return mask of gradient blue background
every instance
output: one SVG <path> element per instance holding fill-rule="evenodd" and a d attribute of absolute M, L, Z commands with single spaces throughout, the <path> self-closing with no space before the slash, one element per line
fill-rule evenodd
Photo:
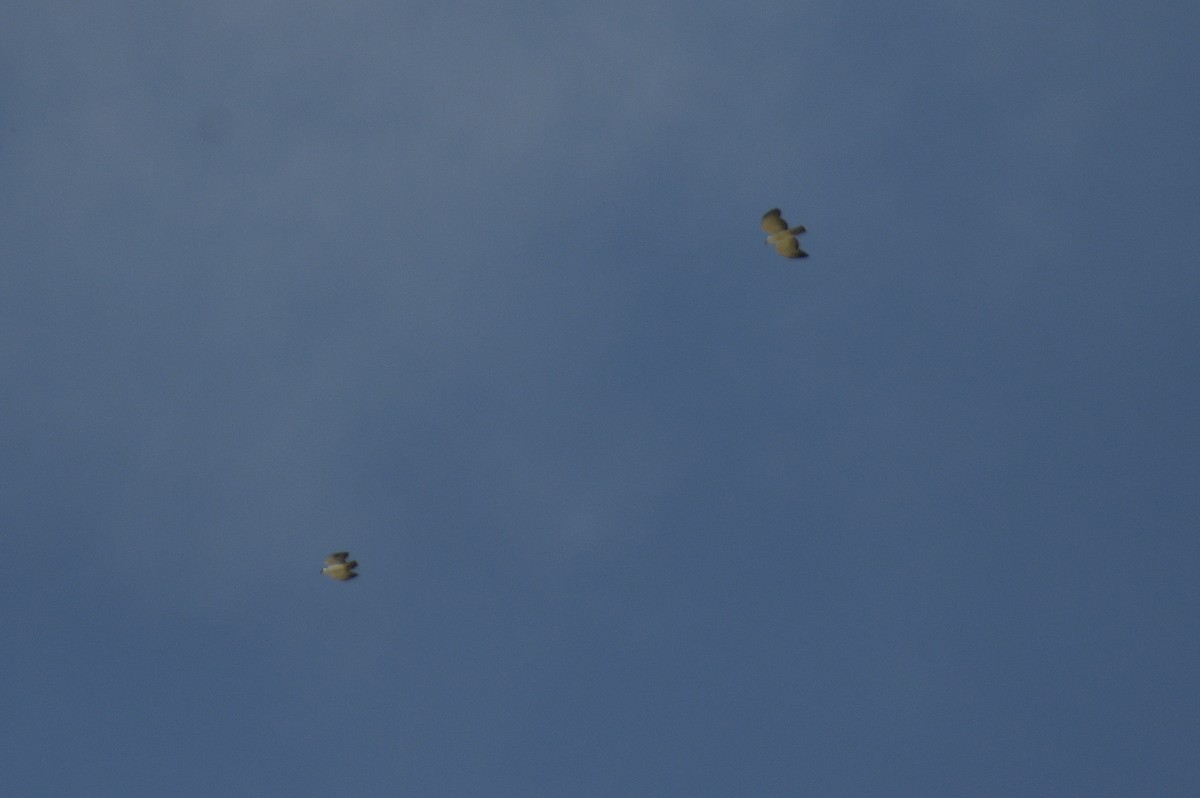
<path fill-rule="evenodd" d="M 0 521 L 7 557 L 0 593 L 0 770 L 8 796 L 192 796 L 1192 796 L 1200 794 L 1200 541 L 1200 235 L 1200 11 L 1190 2 L 605 2 L 137 2 L 8 4 L 0 30 Z M 773 205 L 807 228 L 808 261 L 784 261 L 763 245 L 758 218 Z M 342 548 L 360 559 L 362 579 L 339 585 L 318 576 L 323 556 Z"/>

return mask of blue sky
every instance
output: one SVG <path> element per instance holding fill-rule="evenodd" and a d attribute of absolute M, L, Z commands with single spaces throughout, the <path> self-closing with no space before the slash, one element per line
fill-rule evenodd
<path fill-rule="evenodd" d="M 1197 611 L 1200 344 L 1198 11 L 1188 3 L 801 3 L 239 3 L 25 3 L 0 25 L 0 487 L 0 526 L 7 542 L 0 770 L 12 795 L 175 796 L 664 796 L 1195 795 L 1200 788 Z M 763 245 L 758 218 L 772 206 L 807 228 L 808 261 L 785 261 Z M 344 548 L 360 560 L 362 579 L 339 585 L 318 576 L 324 555 Z"/>

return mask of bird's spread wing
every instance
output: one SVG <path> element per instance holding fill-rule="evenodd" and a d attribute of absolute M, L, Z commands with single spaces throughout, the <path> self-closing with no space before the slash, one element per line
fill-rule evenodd
<path fill-rule="evenodd" d="M 348 552 L 338 552 L 330 555 L 324 562 L 328 565 L 344 564 L 349 556 Z"/>
<path fill-rule="evenodd" d="M 761 226 L 764 231 L 771 234 L 783 231 L 787 229 L 787 223 L 782 219 L 780 209 L 776 208 L 767 212 L 762 218 Z"/>
<path fill-rule="evenodd" d="M 775 247 L 778 254 L 788 258 L 800 258 L 807 257 L 807 253 L 800 248 L 797 238 L 794 236 L 787 236 L 775 242 Z"/>

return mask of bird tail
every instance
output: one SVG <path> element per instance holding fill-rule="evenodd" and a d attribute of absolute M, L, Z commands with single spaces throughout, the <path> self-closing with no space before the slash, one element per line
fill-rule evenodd
<path fill-rule="evenodd" d="M 802 225 L 789 229 L 787 232 L 794 235 L 797 234 L 806 233 L 806 228 Z"/>

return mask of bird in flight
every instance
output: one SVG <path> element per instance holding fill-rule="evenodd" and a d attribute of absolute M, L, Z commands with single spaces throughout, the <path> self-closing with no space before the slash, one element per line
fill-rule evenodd
<path fill-rule="evenodd" d="M 326 575 L 335 580 L 344 581 L 359 576 L 353 569 L 357 567 L 357 561 L 347 561 L 349 552 L 336 552 L 326 558 L 325 565 L 322 569 L 322 574 Z"/>
<path fill-rule="evenodd" d="M 806 232 L 806 228 L 802 225 L 789 229 L 786 221 L 782 218 L 780 209 L 776 208 L 767 212 L 762 218 L 761 226 L 764 231 L 768 233 L 766 243 L 772 244 L 780 255 L 789 258 L 806 258 L 809 254 L 800 248 L 797 235 Z"/>

